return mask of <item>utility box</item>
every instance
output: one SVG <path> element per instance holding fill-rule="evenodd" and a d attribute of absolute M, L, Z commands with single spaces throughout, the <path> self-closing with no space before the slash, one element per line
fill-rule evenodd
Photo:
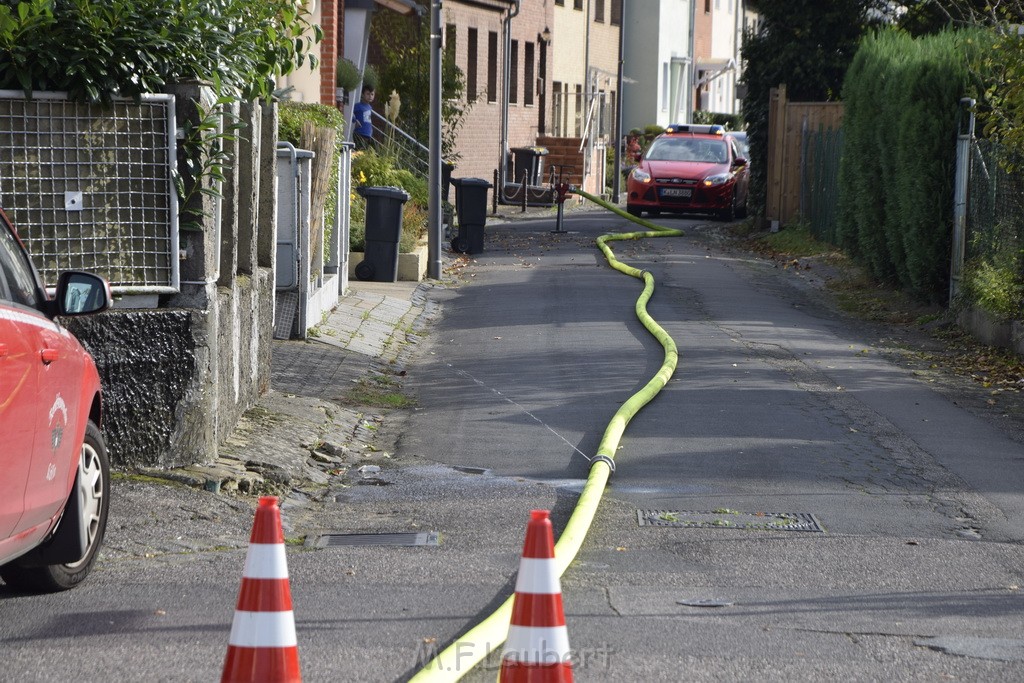
<path fill-rule="evenodd" d="M 458 235 L 453 239 L 451 244 L 453 251 L 470 254 L 483 253 L 484 235 L 487 211 L 487 194 L 492 185 L 487 181 L 477 178 L 461 178 L 451 180 L 456 189 L 456 209 L 458 217 Z"/>
<path fill-rule="evenodd" d="M 404 206 L 411 196 L 402 189 L 394 187 L 357 187 L 357 192 L 366 199 L 364 260 L 355 266 L 355 276 L 362 281 L 396 282 L 398 273 L 399 245 L 402 229 Z"/>
<path fill-rule="evenodd" d="M 527 185 L 540 185 L 543 174 L 543 157 L 550 153 L 546 147 L 518 147 L 510 150 L 513 155 L 514 162 L 513 169 L 513 177 L 507 182 L 516 183 L 522 183 L 525 175 Z"/>

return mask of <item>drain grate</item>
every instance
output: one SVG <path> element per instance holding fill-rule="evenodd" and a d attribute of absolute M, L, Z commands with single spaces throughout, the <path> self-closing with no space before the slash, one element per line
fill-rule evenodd
<path fill-rule="evenodd" d="M 407 533 L 378 533 L 356 534 L 324 534 L 307 543 L 308 547 L 320 548 L 342 546 L 388 546 L 399 547 L 422 546 L 439 546 L 439 532 L 409 532 Z"/>
<path fill-rule="evenodd" d="M 298 312 L 299 300 L 299 292 L 278 292 L 276 295 L 274 333 L 274 339 L 283 340 L 287 340 L 291 338 L 296 316 Z"/>
<path fill-rule="evenodd" d="M 813 514 L 805 513 L 778 513 L 758 512 L 750 513 L 723 508 L 710 511 L 637 510 L 637 517 L 639 526 L 675 527 L 680 528 L 721 528 L 819 532 L 824 533 L 824 529 Z"/>

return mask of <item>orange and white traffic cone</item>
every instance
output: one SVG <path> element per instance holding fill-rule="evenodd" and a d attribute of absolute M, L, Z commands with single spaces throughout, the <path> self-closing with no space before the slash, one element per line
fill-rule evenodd
<path fill-rule="evenodd" d="M 516 586 L 509 632 L 503 651 L 499 680 L 503 683 L 569 683 L 573 681 L 571 659 L 559 580 L 554 555 L 554 545 L 552 525 L 547 510 L 533 510 L 528 526 Z"/>
<path fill-rule="evenodd" d="M 260 497 L 245 563 L 242 582 L 231 630 L 221 683 L 297 683 L 301 680 L 281 518 L 276 496 Z"/>

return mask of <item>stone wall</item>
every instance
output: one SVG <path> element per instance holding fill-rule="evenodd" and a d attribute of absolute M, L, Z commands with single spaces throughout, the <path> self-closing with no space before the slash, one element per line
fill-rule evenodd
<path fill-rule="evenodd" d="M 180 232 L 181 281 L 179 294 L 161 296 L 159 309 L 133 309 L 117 307 L 103 314 L 64 321 L 95 358 L 103 389 L 103 428 L 112 462 L 117 467 L 173 467 L 213 461 L 220 443 L 230 434 L 240 416 L 269 388 L 274 306 L 276 183 L 273 161 L 277 127 L 276 106 L 242 103 L 233 112 L 245 127 L 230 144 L 234 165 L 226 170 L 221 203 L 204 193 L 192 204 L 201 225 Z M 210 90 L 197 86 L 183 86 L 175 91 L 177 122 L 198 121 L 203 103 L 213 102 Z"/>

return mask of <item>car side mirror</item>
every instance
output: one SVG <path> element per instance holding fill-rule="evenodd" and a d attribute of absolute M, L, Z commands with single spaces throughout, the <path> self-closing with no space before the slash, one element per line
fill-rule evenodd
<path fill-rule="evenodd" d="M 53 303 L 55 315 L 66 316 L 73 316 L 97 313 L 108 309 L 112 303 L 112 299 L 109 285 L 106 280 L 94 274 L 80 271 L 67 271 L 60 274 Z"/>
<path fill-rule="evenodd" d="M 738 157 L 734 159 L 733 166 L 735 167 L 739 167 L 747 165 L 748 161 L 745 157 Z"/>

